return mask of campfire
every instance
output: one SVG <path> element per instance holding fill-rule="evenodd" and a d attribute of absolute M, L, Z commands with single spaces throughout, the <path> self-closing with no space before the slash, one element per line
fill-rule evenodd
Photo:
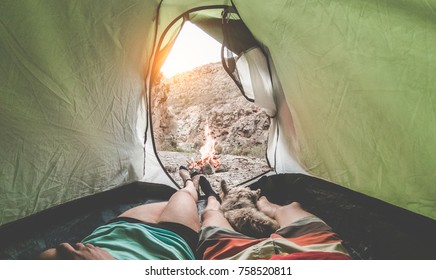
<path fill-rule="evenodd" d="M 216 141 L 212 135 L 212 132 L 207 123 L 204 132 L 205 139 L 205 143 L 200 149 L 200 159 L 196 160 L 192 159 L 188 164 L 188 168 L 198 171 L 202 173 L 207 173 L 209 174 L 214 173 L 214 170 L 219 168 L 221 164 L 219 160 L 219 156 L 216 155 L 215 146 Z"/>

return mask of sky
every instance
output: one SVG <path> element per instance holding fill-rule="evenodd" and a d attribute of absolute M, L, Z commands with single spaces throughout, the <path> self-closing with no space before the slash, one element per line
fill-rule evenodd
<path fill-rule="evenodd" d="M 169 78 L 176 74 L 190 70 L 199 66 L 213 62 L 217 62 L 221 60 L 220 56 L 221 48 L 221 44 L 190 22 L 186 22 L 183 27 L 172 49 L 161 70 L 165 77 Z"/>

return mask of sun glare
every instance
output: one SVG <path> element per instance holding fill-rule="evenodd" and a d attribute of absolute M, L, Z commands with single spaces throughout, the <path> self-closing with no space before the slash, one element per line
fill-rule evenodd
<path fill-rule="evenodd" d="M 207 34 L 199 28 L 190 22 L 186 22 L 183 27 L 172 49 L 161 70 L 165 77 L 169 78 L 175 75 L 195 68 L 196 67 L 206 64 L 220 61 L 220 56 L 221 44 Z"/>

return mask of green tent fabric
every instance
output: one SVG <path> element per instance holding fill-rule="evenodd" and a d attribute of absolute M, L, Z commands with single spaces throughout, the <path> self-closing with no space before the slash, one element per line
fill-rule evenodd
<path fill-rule="evenodd" d="M 153 42 L 152 30 L 157 4 L 152 2 L 134 1 L 115 2 L 110 5 L 102 5 L 98 2 L 78 1 L 3 1 L 0 5 L 0 55 L 2 63 L 0 88 L 0 128 L 1 132 L 0 163 L 1 192 L 0 201 L 0 222 L 3 224 L 65 202 L 142 178 L 144 157 L 143 147 L 146 122 L 144 77 L 147 63 L 147 57 L 151 51 Z"/>
<path fill-rule="evenodd" d="M 242 18 L 257 39 L 267 45 L 270 50 L 292 114 L 298 148 L 293 154 L 309 173 L 436 219 L 436 148 L 436 79 L 436 1 L 342 1 L 274 1 L 260 9 L 263 1 L 234 1 Z M 265 24 L 257 24 L 261 17 Z"/>
<path fill-rule="evenodd" d="M 139 0 L 117 1 L 11 1 L 0 2 L 0 198 L 0 224 L 6 224 L 72 200 L 138 181 L 165 184 L 178 188 L 164 171 L 154 150 L 147 100 L 153 77 L 169 50 L 183 20 L 179 20 L 169 29 L 169 24 L 188 11 L 198 12 L 194 17 L 204 20 L 209 13 L 198 14 L 201 8 L 217 8 L 234 5 L 242 20 L 269 56 L 277 113 L 272 123 L 268 156 L 276 173 L 302 172 L 327 180 L 431 218 L 436 219 L 436 107 L 436 8 L 436 1 L 356 1 L 263 1 L 257 0 L 213 1 L 153 1 Z"/>

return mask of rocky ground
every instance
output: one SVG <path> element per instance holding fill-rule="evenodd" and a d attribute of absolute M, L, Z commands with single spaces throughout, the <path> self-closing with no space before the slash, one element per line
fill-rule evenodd
<path fill-rule="evenodd" d="M 255 157 L 227 155 L 221 155 L 220 160 L 222 165 L 213 174 L 205 175 L 214 187 L 218 189 L 221 180 L 225 180 L 230 186 L 234 186 L 244 182 L 262 173 L 271 170 L 264 159 Z M 182 186 L 182 181 L 178 173 L 178 168 L 181 164 L 186 165 L 194 158 L 199 155 L 195 153 L 186 153 L 166 151 L 159 152 L 159 156 L 165 167 L 172 177 Z"/>

